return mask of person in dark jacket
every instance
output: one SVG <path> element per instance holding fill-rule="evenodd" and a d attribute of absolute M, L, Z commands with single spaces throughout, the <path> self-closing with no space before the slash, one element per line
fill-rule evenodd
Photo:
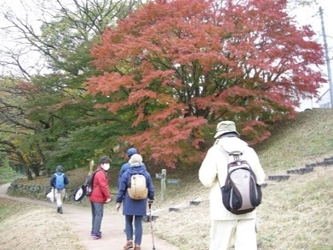
<path fill-rule="evenodd" d="M 89 197 L 89 201 L 91 202 L 92 216 L 92 225 L 91 236 L 95 239 L 99 239 L 102 237 L 100 229 L 101 229 L 102 217 L 103 219 L 104 204 L 111 202 L 111 197 L 109 187 L 109 183 L 107 173 L 110 167 L 111 161 L 110 157 L 106 156 L 102 156 L 99 161 L 99 165 L 93 178 L 93 186 L 91 195 Z"/>
<path fill-rule="evenodd" d="M 141 250 L 140 246 L 142 241 L 142 222 L 143 216 L 147 215 L 147 203 L 151 204 L 154 199 L 154 188 L 151 177 L 142 162 L 142 157 L 138 154 L 133 154 L 129 161 L 131 167 L 122 175 L 116 199 L 116 209 L 118 212 L 123 201 L 123 215 L 125 215 L 126 231 L 126 235 L 127 241 L 123 249 L 125 250 L 130 249 L 134 247 L 134 250 Z M 148 197 L 144 199 L 140 200 L 135 200 L 130 198 L 128 194 L 127 189 L 129 186 L 131 176 L 135 174 L 139 174 L 144 175 L 146 179 L 146 183 L 148 191 Z M 133 243 L 133 218 L 134 219 L 135 235 L 135 239 Z"/>
<path fill-rule="evenodd" d="M 131 166 L 129 162 L 127 160 L 127 162 L 123 164 L 120 170 L 118 180 L 118 186 L 117 184 L 118 190 L 120 185 L 122 175 L 127 171 L 130 167 Z M 132 155 L 137 154 L 138 154 L 138 152 L 136 148 L 132 147 L 128 149 L 127 152 L 128 159 L 130 159 Z M 126 232 L 126 229 L 124 229 L 124 232 Z M 144 164 L 145 163 L 142 163 L 144 166 L 146 168 Z"/>
<path fill-rule="evenodd" d="M 120 170 L 118 180 L 118 187 L 119 187 L 121 180 L 122 175 L 130 168 L 130 164 L 127 160 L 127 162 L 123 164 Z M 138 154 L 138 152 L 136 148 L 132 147 L 127 150 L 127 155 L 129 160 L 130 159 L 132 155 L 137 154 Z M 144 166 L 145 167 L 144 163 L 142 163 Z"/>
<path fill-rule="evenodd" d="M 56 167 L 56 173 L 52 175 L 51 179 L 50 180 L 50 185 L 53 189 L 54 195 L 55 200 L 56 198 L 57 208 L 57 212 L 61 214 L 63 213 L 62 203 L 66 193 L 66 188 L 64 187 L 69 184 L 69 180 L 66 174 L 63 173 L 63 167 L 60 165 Z M 58 177 L 58 181 L 57 183 L 57 179 Z"/>

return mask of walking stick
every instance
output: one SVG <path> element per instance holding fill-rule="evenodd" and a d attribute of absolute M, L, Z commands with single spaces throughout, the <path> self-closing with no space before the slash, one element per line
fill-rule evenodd
<path fill-rule="evenodd" d="M 92 174 L 94 171 L 94 160 L 91 160 L 89 164 L 89 169 L 88 176 Z"/>
<path fill-rule="evenodd" d="M 53 193 L 53 200 L 56 201 L 55 191 L 55 187 L 52 187 Z"/>
<path fill-rule="evenodd" d="M 152 204 L 150 203 L 148 204 L 149 208 L 150 217 L 149 215 L 150 218 L 149 219 L 151 228 L 152 240 L 153 247 L 152 250 L 156 250 L 154 240 L 154 235 L 153 230 L 152 219 L 153 221 L 151 211 L 151 206 Z"/>

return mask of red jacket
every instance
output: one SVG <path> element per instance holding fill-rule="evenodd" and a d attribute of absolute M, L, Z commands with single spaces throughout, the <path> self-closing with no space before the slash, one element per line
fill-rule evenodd
<path fill-rule="evenodd" d="M 89 200 L 92 202 L 101 203 L 105 203 L 107 199 L 111 198 L 109 189 L 107 173 L 101 166 L 99 166 L 95 175 L 93 181 L 93 189 L 91 195 L 89 196 Z"/>

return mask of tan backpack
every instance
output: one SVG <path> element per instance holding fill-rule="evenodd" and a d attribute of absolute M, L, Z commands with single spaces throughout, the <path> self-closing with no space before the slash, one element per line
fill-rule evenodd
<path fill-rule="evenodd" d="M 131 177 L 129 186 L 127 190 L 129 195 L 131 199 L 138 200 L 146 199 L 148 195 L 148 190 L 145 176 L 140 174 L 135 174 L 131 176 Z"/>

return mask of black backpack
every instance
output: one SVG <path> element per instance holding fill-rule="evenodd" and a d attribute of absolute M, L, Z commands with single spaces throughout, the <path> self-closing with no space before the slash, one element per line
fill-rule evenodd
<path fill-rule="evenodd" d="M 90 196 L 93 190 L 93 183 L 95 174 L 99 171 L 100 171 L 102 170 L 97 170 L 95 171 L 91 174 L 87 176 L 86 181 L 84 185 L 85 189 L 85 192 L 86 196 Z"/>
<path fill-rule="evenodd" d="M 229 157 L 232 157 L 232 160 L 228 163 L 227 170 L 227 177 L 224 184 L 221 188 L 223 204 L 227 210 L 234 214 L 242 214 L 252 212 L 256 207 L 260 205 L 262 197 L 261 187 L 257 183 L 255 174 L 246 160 L 239 158 L 243 153 L 238 151 L 229 153 Z"/>

